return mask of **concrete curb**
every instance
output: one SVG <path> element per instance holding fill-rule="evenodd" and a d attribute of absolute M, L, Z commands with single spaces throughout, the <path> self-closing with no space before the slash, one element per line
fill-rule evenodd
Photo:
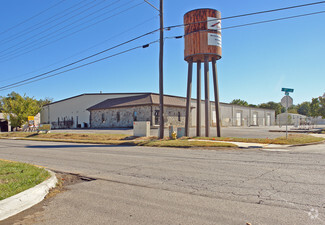
<path fill-rule="evenodd" d="M 47 194 L 48 194 L 50 189 L 55 187 L 57 182 L 57 178 L 53 172 L 48 170 L 48 171 L 51 175 L 51 177 L 40 184 L 39 184 L 34 187 L 24 191 L 18 194 L 0 201 L 0 221 L 1 221 L 19 213 L 33 206 L 42 201 Z"/>
<path fill-rule="evenodd" d="M 225 141 L 207 140 L 197 140 L 191 139 L 188 141 L 197 141 L 210 142 L 227 143 L 233 144 L 239 147 L 240 148 L 273 148 L 279 148 L 288 147 L 288 145 L 284 145 L 266 144 L 257 143 L 241 142 Z"/>
<path fill-rule="evenodd" d="M 324 141 L 316 142 L 302 144 L 292 145 L 288 147 L 299 147 L 303 146 L 316 145 L 325 143 L 325 139 Z"/>

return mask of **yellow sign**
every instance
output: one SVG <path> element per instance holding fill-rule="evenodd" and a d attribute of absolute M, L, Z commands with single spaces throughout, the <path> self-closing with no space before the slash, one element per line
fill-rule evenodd
<path fill-rule="evenodd" d="M 34 116 L 28 116 L 28 121 L 34 121 Z"/>

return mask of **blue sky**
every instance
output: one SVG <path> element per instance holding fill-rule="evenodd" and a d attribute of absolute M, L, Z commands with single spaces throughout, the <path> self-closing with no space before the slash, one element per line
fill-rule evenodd
<path fill-rule="evenodd" d="M 0 79 L 0 87 L 43 73 L 123 42 L 158 28 L 159 22 L 158 12 L 145 3 L 141 0 L 66 0 L 62 2 L 51 0 L 2 0 L 0 10 Z M 325 67 L 324 58 L 325 46 L 324 41 L 325 31 L 324 26 L 325 14 L 321 14 L 282 21 L 226 30 L 222 31 L 223 57 L 218 62 L 218 76 L 221 102 L 228 102 L 239 98 L 255 104 L 271 101 L 279 102 L 283 94 L 280 88 L 287 87 L 296 89 L 292 96 L 295 104 L 310 100 L 325 93 Z M 73 71 L 23 86 L 1 91 L 0 96 L 4 96 L 13 91 L 37 98 L 49 97 L 58 100 L 85 93 L 108 92 L 158 92 L 158 68 L 159 44 L 156 43 L 145 49 L 140 49 Z M 213 8 L 220 11 L 223 17 L 313 2 L 314 1 L 262 0 L 237 1 L 233 0 L 179 0 L 175 1 L 164 0 L 165 26 L 169 26 L 183 23 L 183 15 L 188 11 L 198 8 Z M 184 60 L 184 39 L 170 39 L 165 41 L 164 72 L 164 92 L 171 95 L 186 96 L 187 64 Z M 286 11 L 221 21 L 223 27 L 325 10 L 325 4 Z M 140 45 L 146 44 L 159 38 L 159 33 L 154 33 L 129 44 L 106 53 L 94 59 L 107 56 Z M 4 33 L 4 31 L 56 4 L 56 6 L 42 14 Z M 164 32 L 166 36 L 183 35 L 183 27 Z M 193 92 L 192 98 L 196 96 L 196 81 L 195 74 L 196 68 L 194 65 Z M 69 12 L 67 16 L 52 22 L 50 18 L 57 14 L 61 16 Z M 48 20 L 48 24 L 36 30 L 41 22 Z M 88 26 L 88 28 L 67 37 L 67 35 Z M 159 0 L 150 0 L 153 5 L 159 6 Z M 90 26 L 89 25 L 107 17 L 103 22 Z M 211 79 L 211 99 L 213 99 Z M 87 8 L 92 7 L 87 11 L 81 12 Z"/>

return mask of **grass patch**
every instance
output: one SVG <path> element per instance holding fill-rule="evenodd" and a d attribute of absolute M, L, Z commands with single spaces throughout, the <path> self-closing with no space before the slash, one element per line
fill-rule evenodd
<path fill-rule="evenodd" d="M 92 134 L 72 133 L 46 133 L 48 134 L 42 133 L 38 134 L 37 132 L 10 132 L 6 133 L 0 134 L 0 137 L 10 137 L 25 138 L 29 138 L 50 139 L 57 139 L 70 140 L 74 139 L 79 140 L 94 140 L 98 141 L 113 140 L 123 140 L 128 138 L 129 136 L 128 135 L 120 134 Z"/>
<path fill-rule="evenodd" d="M 42 133 L 38 134 L 37 132 L 10 132 L 8 133 L 0 133 L 0 138 L 15 138 L 23 140 L 43 141 L 62 142 L 76 143 L 93 144 L 119 145 L 137 145 L 138 142 L 141 141 L 149 140 L 156 137 L 151 137 L 147 138 L 143 137 L 135 137 L 123 134 L 96 134 L 74 133 L 46 133 L 48 134 Z"/>
<path fill-rule="evenodd" d="M 42 168 L 31 165 L 24 163 L 13 162 L 4 160 L 0 160 L 0 200 L 2 200 L 19 193 L 35 186 L 50 177 L 49 172 Z"/>
<path fill-rule="evenodd" d="M 158 147 L 236 147 L 235 145 L 227 143 L 201 142 L 203 141 L 188 141 L 188 138 L 184 138 L 175 140 L 169 140 L 168 138 L 163 140 L 158 140 L 157 137 L 136 137 L 120 134 L 93 134 L 71 133 L 56 133 L 40 134 L 28 132 L 10 132 L 6 133 L 0 134 L 0 137 L 5 138 L 14 138 L 26 140 L 47 141 L 76 143 L 93 144 L 121 145 L 141 146 Z"/>
<path fill-rule="evenodd" d="M 223 141 L 239 142 L 254 143 L 269 144 L 290 145 L 296 145 L 312 143 L 320 142 L 325 140 L 324 138 L 311 136 L 312 135 L 300 134 L 289 134 L 287 140 L 285 136 L 283 137 L 276 138 L 272 139 L 264 138 L 246 138 L 226 137 L 219 137 L 221 138 L 216 137 L 212 138 L 213 137 L 194 137 L 194 139 L 210 140 Z"/>
<path fill-rule="evenodd" d="M 72 133 L 56 133 L 40 134 L 28 132 L 10 132 L 8 133 L 0 133 L 0 138 L 14 138 L 28 140 L 46 141 L 65 142 L 91 144 L 123 145 L 159 147 L 233 147 L 235 146 L 228 143 L 207 142 L 197 141 L 188 141 L 187 137 L 175 140 L 163 139 L 165 140 L 159 140 L 155 137 L 135 137 L 122 134 L 94 134 Z M 303 134 L 289 134 L 287 139 L 283 137 L 273 139 L 261 138 L 247 138 L 225 137 L 218 138 L 216 137 L 194 137 L 191 139 L 209 140 L 252 143 L 270 144 L 291 145 L 295 145 L 313 143 L 324 141 L 324 138 Z"/>

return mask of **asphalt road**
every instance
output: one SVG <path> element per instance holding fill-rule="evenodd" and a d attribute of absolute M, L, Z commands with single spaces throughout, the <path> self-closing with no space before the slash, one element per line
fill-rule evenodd
<path fill-rule="evenodd" d="M 68 186 L 68 190 L 55 196 L 35 217 L 32 224 L 139 224 L 244 224 L 248 222 L 254 225 L 259 224 L 325 224 L 325 144 L 293 148 L 288 151 L 275 150 L 269 151 L 253 149 L 231 150 L 214 150 L 150 148 L 146 147 L 122 147 L 99 145 L 91 145 L 5 140 L 0 140 L 0 158 L 31 163 L 44 166 L 54 170 L 80 174 L 97 179 L 89 182 L 83 182 Z M 27 224 L 23 222 L 18 224 Z"/>

